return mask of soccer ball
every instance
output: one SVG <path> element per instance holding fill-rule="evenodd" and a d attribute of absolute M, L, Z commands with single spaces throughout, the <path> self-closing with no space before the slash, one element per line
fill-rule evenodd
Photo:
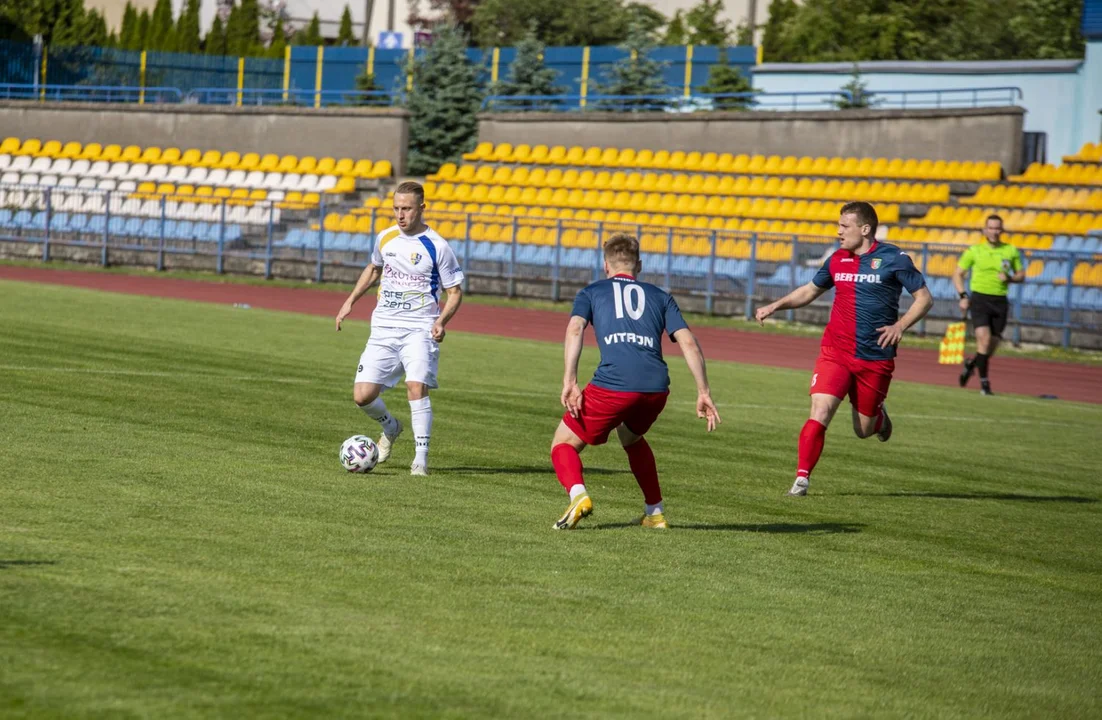
<path fill-rule="evenodd" d="M 373 470 L 378 461 L 378 447 L 372 439 L 363 435 L 355 435 L 345 440 L 341 447 L 340 454 L 341 465 L 349 472 L 358 473 L 367 473 Z"/>

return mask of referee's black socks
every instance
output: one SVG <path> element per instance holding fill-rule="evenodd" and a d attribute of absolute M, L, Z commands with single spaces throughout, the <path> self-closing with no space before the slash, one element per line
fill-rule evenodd
<path fill-rule="evenodd" d="M 989 357 L 987 354 L 977 353 L 974 359 L 974 364 L 978 371 L 981 381 L 986 381 L 988 377 L 988 363 Z"/>

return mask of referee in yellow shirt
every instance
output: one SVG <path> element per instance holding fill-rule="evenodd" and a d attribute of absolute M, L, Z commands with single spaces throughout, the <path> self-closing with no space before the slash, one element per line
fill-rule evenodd
<path fill-rule="evenodd" d="M 992 395 L 988 374 L 989 358 L 994 355 L 1008 320 L 1009 308 L 1007 297 L 1009 283 L 1024 281 L 1025 275 L 1020 254 L 1017 248 L 1001 241 L 1004 220 L 998 215 L 989 215 L 985 221 L 984 234 L 986 242 L 971 246 L 962 254 L 953 275 L 953 281 L 960 298 L 959 303 L 962 313 L 970 310 L 976 339 L 977 352 L 974 357 L 966 359 L 959 380 L 961 387 L 965 386 L 974 372 L 978 369 L 982 395 Z M 970 271 L 970 293 L 965 290 L 964 275 Z"/>

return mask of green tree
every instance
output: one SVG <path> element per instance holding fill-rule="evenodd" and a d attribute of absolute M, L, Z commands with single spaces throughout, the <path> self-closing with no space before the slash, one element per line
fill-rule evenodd
<path fill-rule="evenodd" d="M 793 49 L 783 44 L 782 40 L 785 29 L 799 11 L 795 0 L 771 0 L 769 7 L 769 16 L 765 26 L 762 42 L 763 56 L 764 61 L 781 61 L 794 54 Z"/>
<path fill-rule="evenodd" d="M 63 0 L 56 4 L 57 14 L 48 39 L 48 45 L 60 47 L 69 47 L 87 44 L 82 34 L 84 30 L 85 14 L 82 0 Z"/>
<path fill-rule="evenodd" d="M 1009 27 L 1020 45 L 1028 50 L 1029 57 L 1045 59 L 1079 58 L 1085 55 L 1085 42 L 1081 32 L 1081 14 L 1083 7 L 1081 0 L 1020 0 L 1021 11 L 1010 20 Z M 1045 18 L 1044 22 L 1037 22 L 1036 18 Z"/>
<path fill-rule="evenodd" d="M 320 20 L 317 12 L 315 12 L 309 24 L 294 34 L 292 42 L 293 45 L 318 46 L 324 43 L 320 30 Z"/>
<path fill-rule="evenodd" d="M 644 2 L 630 2 L 625 7 L 628 25 L 636 24 L 652 38 L 656 41 L 660 38 L 660 30 L 667 25 L 667 19 L 663 14 Z"/>
<path fill-rule="evenodd" d="M 597 83 L 596 88 L 598 93 L 611 96 L 651 96 L 668 94 L 669 90 L 661 76 L 667 64 L 656 61 L 648 56 L 654 48 L 653 41 L 643 28 L 637 25 L 630 28 L 627 40 L 618 46 L 628 54 L 604 72 L 604 82 Z M 597 109 L 633 111 L 651 109 L 656 105 L 654 100 L 621 100 L 598 102 Z"/>
<path fill-rule="evenodd" d="M 546 67 L 544 60 L 545 46 L 537 38 L 534 25 L 528 33 L 516 46 L 516 55 L 504 80 L 499 82 L 491 88 L 491 94 L 506 96 L 550 96 L 560 94 L 564 91 L 554 82 L 558 74 L 556 70 Z M 551 104 L 533 101 L 534 106 L 547 107 Z"/>
<path fill-rule="evenodd" d="M 123 17 L 120 26 L 118 44 L 120 49 L 129 50 L 136 50 L 140 49 L 140 33 L 138 13 L 133 6 L 128 0 L 125 6 Z"/>
<path fill-rule="evenodd" d="M 105 17 L 96 9 L 91 9 L 84 13 L 81 32 L 81 44 L 94 47 L 111 47 L 111 37 L 108 32 Z"/>
<path fill-rule="evenodd" d="M 630 18 L 621 0 L 482 0 L 474 14 L 473 25 L 477 42 L 481 47 L 508 46 L 514 45 L 527 34 L 530 24 L 534 22 L 538 39 L 548 46 L 610 45 L 622 42 L 627 36 Z"/>
<path fill-rule="evenodd" d="M 257 0 L 241 0 L 240 5 L 235 5 L 231 10 L 226 27 L 226 42 L 228 53 L 237 56 L 245 56 L 259 54 L 260 42 L 259 34 L 260 26 L 260 13 Z"/>
<path fill-rule="evenodd" d="M 384 89 L 378 84 L 374 73 L 369 73 L 366 62 L 363 69 L 355 78 L 355 86 L 358 91 L 365 92 L 380 92 Z M 358 97 L 354 100 L 354 104 L 375 106 L 388 104 L 389 100 L 382 96 L 374 97 Z"/>
<path fill-rule="evenodd" d="M 218 15 L 215 15 L 213 22 L 204 42 L 204 52 L 208 55 L 224 55 L 228 54 L 227 47 L 227 39 L 222 20 Z"/>
<path fill-rule="evenodd" d="M 138 45 L 135 49 L 144 50 L 148 48 L 148 39 L 150 35 L 151 27 L 151 17 L 148 10 L 143 9 L 138 16 L 138 29 L 136 34 Z"/>
<path fill-rule="evenodd" d="M 421 13 L 419 0 L 411 0 L 408 21 L 410 26 L 418 30 L 429 30 L 439 23 L 444 22 L 457 25 L 469 38 L 474 34 L 472 25 L 474 14 L 481 0 L 428 0 L 429 13 Z"/>
<path fill-rule="evenodd" d="M 358 44 L 353 30 L 353 23 L 350 8 L 346 3 L 341 17 L 336 44 L 344 46 L 349 46 Z"/>
<path fill-rule="evenodd" d="M 663 45 L 672 46 L 688 45 L 688 38 L 689 34 L 686 26 L 683 11 L 677 10 L 667 26 L 666 32 L 662 42 Z"/>
<path fill-rule="evenodd" d="M 201 47 L 200 28 L 200 0 L 187 0 L 178 19 L 176 30 L 176 51 L 187 53 L 198 53 Z"/>
<path fill-rule="evenodd" d="M 157 51 L 175 51 L 175 30 L 173 18 L 171 0 L 157 0 L 151 17 L 149 34 L 147 38 L 146 49 Z"/>
<path fill-rule="evenodd" d="M 746 93 L 754 92 L 751 82 L 742 72 L 740 68 L 730 65 L 726 48 L 721 53 L 719 62 L 711 66 L 707 83 L 701 87 L 701 92 L 708 94 L 723 94 Z M 714 104 L 717 109 L 726 110 L 739 110 L 746 109 L 754 103 L 752 97 L 716 98 Z"/>
<path fill-rule="evenodd" d="M 275 18 L 267 54 L 270 58 L 283 58 L 288 44 L 282 16 L 279 16 Z"/>
<path fill-rule="evenodd" d="M 412 59 L 405 68 L 413 74 L 413 86 L 407 98 L 407 106 L 411 114 L 409 130 L 409 172 L 414 175 L 423 175 L 434 171 L 446 162 L 458 160 L 462 153 L 473 149 L 477 128 L 476 116 L 483 98 L 477 82 L 479 70 L 468 58 L 466 52 L 467 38 L 459 28 L 451 23 L 435 26 L 433 41 L 420 56 Z"/>
<path fill-rule="evenodd" d="M 836 109 L 866 109 L 875 105 L 872 94 L 867 91 L 866 84 L 861 78 L 859 66 L 854 62 L 850 81 L 840 89 L 848 95 L 833 101 Z"/>
<path fill-rule="evenodd" d="M 726 45 L 731 33 L 728 21 L 720 19 L 720 14 L 723 10 L 723 0 L 702 0 L 691 8 L 687 12 L 677 11 L 669 24 L 663 41 L 664 45 Z"/>

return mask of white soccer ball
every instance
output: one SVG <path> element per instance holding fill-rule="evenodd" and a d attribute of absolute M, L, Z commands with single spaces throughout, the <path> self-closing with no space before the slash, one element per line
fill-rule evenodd
<path fill-rule="evenodd" d="M 345 440 L 341 447 L 340 454 L 341 465 L 349 472 L 360 473 L 367 473 L 374 469 L 378 461 L 378 447 L 372 439 L 363 435 L 355 435 Z"/>

